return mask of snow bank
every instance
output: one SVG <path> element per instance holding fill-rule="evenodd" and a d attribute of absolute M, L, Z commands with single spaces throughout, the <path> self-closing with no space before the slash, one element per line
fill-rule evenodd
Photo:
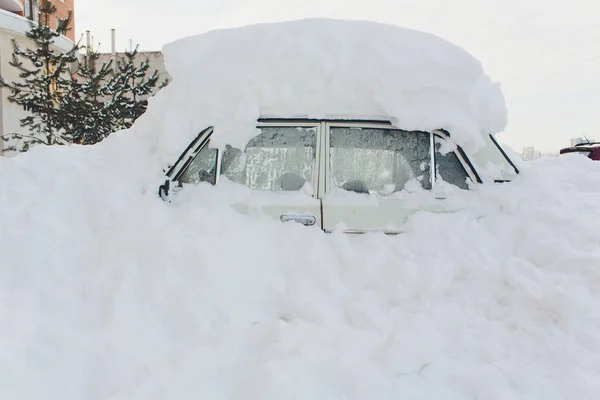
<path fill-rule="evenodd" d="M 426 399 L 595 399 L 600 389 L 600 209 L 600 165 L 577 155 L 530 163 L 512 184 L 482 185 L 448 199 L 461 204 L 466 211 L 444 215 L 421 212 L 410 218 L 404 234 L 392 237 L 375 234 L 353 237 L 237 214 L 219 198 L 219 188 L 201 184 L 196 195 L 169 205 L 157 199 L 154 186 L 146 186 L 152 151 L 136 134 L 122 133 L 95 147 L 37 149 L 12 159 L 0 158 L 0 393 L 6 399 L 180 399 L 193 398 L 216 399 L 376 399 L 397 398 Z"/>
<path fill-rule="evenodd" d="M 171 161 L 200 130 L 212 125 L 216 127 L 212 144 L 216 146 L 227 144 L 242 148 L 255 132 L 256 120 L 260 117 L 275 117 L 377 119 L 392 120 L 396 126 L 410 130 L 448 129 L 458 144 L 474 151 L 484 145 L 480 135 L 501 132 L 506 124 L 506 111 L 503 96 L 498 85 L 485 74 L 479 62 L 463 50 L 431 34 L 370 22 L 313 19 L 273 24 L 265 24 L 210 32 L 167 45 L 164 49 L 167 68 L 174 81 L 151 102 L 148 113 L 138 122 L 137 129 L 160 133 L 160 148 L 166 161 Z"/>
<path fill-rule="evenodd" d="M 164 156 L 169 133 L 183 142 L 210 114 L 221 117 L 212 122 L 226 130 L 255 118 L 258 111 L 245 109 L 248 100 L 238 92 L 214 97 L 214 103 L 196 94 L 226 87 L 222 81 L 212 85 L 209 74 L 185 88 L 176 81 L 185 71 L 172 67 L 176 80 L 155 100 L 141 123 L 93 147 L 39 148 L 13 158 L 0 158 L 0 395 L 4 399 L 386 399 L 596 399 L 600 384 L 600 164 L 576 155 L 522 164 L 523 173 L 508 185 L 478 185 L 471 191 L 450 193 L 447 200 L 464 209 L 452 214 L 418 213 L 409 219 L 403 234 L 391 238 L 380 234 L 347 236 L 237 213 L 223 199 L 223 187 L 201 185 L 169 205 L 156 196 L 156 183 L 161 175 L 156 156 Z M 279 46 L 296 35 L 319 34 L 350 52 L 344 33 L 361 42 L 368 55 L 398 39 L 417 48 L 425 42 L 456 50 L 431 36 L 378 25 L 335 23 L 329 37 L 321 20 L 293 24 L 268 40 L 281 64 L 290 50 Z M 478 64 L 461 51 L 449 51 L 453 57 L 440 57 L 437 64 L 456 62 L 456 88 L 445 87 L 450 98 L 466 83 L 472 111 L 462 103 L 449 105 L 447 120 L 457 124 L 477 108 L 493 108 L 476 94 L 494 90 Z M 306 87 L 288 85 L 279 93 L 264 93 L 247 84 L 242 94 L 276 100 L 322 90 L 304 75 Z M 416 59 L 383 52 L 389 69 L 413 64 Z M 343 74 L 329 74 L 336 96 L 350 93 Z M 219 49 L 235 59 L 227 32 L 217 32 Z M 357 66 L 375 75 L 385 67 L 366 63 L 357 55 Z M 462 132 L 502 122 L 483 112 L 487 116 Z M 253 44 L 265 27 L 240 30 Z M 325 64 L 345 70 L 337 55 L 325 55 Z M 219 115 L 217 106 L 228 100 L 237 106 Z M 286 69 L 273 68 L 273 76 L 285 84 Z M 234 82 L 248 84 L 248 77 L 226 74 Z M 226 73 L 227 63 L 216 60 L 212 67 Z M 423 87 L 417 78 L 402 85 Z M 369 103 L 364 96 L 355 96 L 358 105 Z M 207 40 L 193 39 L 210 50 Z M 480 76 L 480 85 L 472 83 L 471 76 Z M 387 31 L 401 35 L 375 35 Z M 187 117 L 193 108 L 198 117 Z M 294 48 L 301 55 L 307 48 Z"/>

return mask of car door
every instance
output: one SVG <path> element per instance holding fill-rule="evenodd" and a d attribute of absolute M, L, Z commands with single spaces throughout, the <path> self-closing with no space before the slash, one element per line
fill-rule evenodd
<path fill-rule="evenodd" d="M 442 155 L 440 148 L 444 139 L 441 133 L 435 134 L 419 131 L 404 131 L 385 124 L 327 123 L 324 130 L 325 146 L 325 188 L 322 200 L 323 228 L 326 232 L 338 229 L 348 232 L 382 231 L 388 233 L 399 233 L 408 216 L 417 211 L 424 209 L 441 212 L 448 211 L 442 196 L 432 190 L 436 183 L 436 177 L 446 180 L 462 188 L 467 188 L 467 180 L 472 180 L 459 156 L 453 151 Z"/>
<path fill-rule="evenodd" d="M 260 132 L 251 140 L 243 150 L 229 147 L 223 152 L 220 164 L 219 187 L 227 183 L 241 184 L 247 189 L 239 200 L 234 202 L 234 208 L 245 214 L 262 214 L 285 222 L 292 221 L 309 226 L 322 226 L 319 193 L 319 167 L 321 163 L 319 150 L 321 142 L 321 124 L 317 122 L 260 122 L 257 127 Z"/>

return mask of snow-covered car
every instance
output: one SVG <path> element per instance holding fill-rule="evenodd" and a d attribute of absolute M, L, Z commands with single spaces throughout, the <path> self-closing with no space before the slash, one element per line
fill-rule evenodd
<path fill-rule="evenodd" d="M 189 78 L 191 87 L 188 102 L 197 103 L 199 98 L 212 99 L 218 104 L 199 104 L 192 125 L 205 121 L 204 127 L 172 165 L 165 167 L 167 179 L 158 191 L 163 200 L 173 195 L 173 188 L 204 182 L 229 190 L 234 186 L 242 186 L 255 192 L 231 203 L 241 212 L 266 214 L 280 220 L 318 226 L 329 233 L 338 227 L 346 232 L 382 231 L 397 234 L 408 216 L 418 210 L 442 212 L 454 210 L 448 197 L 475 184 L 510 181 L 518 170 L 493 136 L 506 121 L 503 97 L 499 89 L 484 73 L 478 62 L 462 50 L 431 35 L 378 24 L 341 21 L 312 20 L 245 27 L 243 36 L 238 29 L 214 32 L 196 38 L 193 44 L 196 55 L 210 62 L 201 84 L 193 84 L 200 78 L 184 70 L 180 79 L 174 71 L 174 80 Z"/>
<path fill-rule="evenodd" d="M 400 130 L 387 121 L 317 121 L 264 119 L 257 124 L 260 133 L 249 142 L 244 150 L 228 146 L 222 151 L 207 146 L 214 131 L 212 127 L 205 130 L 194 140 L 167 173 L 168 180 L 160 189 L 160 196 L 166 199 L 173 182 L 179 185 L 206 182 L 215 185 L 226 179 L 254 190 L 278 192 L 298 192 L 297 198 L 273 195 L 273 201 L 281 203 L 260 207 L 261 211 L 284 221 L 295 221 L 307 225 L 317 225 L 330 232 L 337 224 L 343 224 L 345 231 L 359 232 L 371 230 L 383 230 L 391 233 L 396 232 L 408 215 L 420 209 L 445 211 L 443 202 L 420 204 L 418 200 L 427 200 L 423 196 L 411 198 L 411 193 L 415 194 L 424 189 L 432 190 L 439 181 L 467 190 L 472 183 L 483 183 L 475 165 L 460 146 L 444 154 L 440 150 L 445 140 L 449 138 L 448 132 L 439 129 L 431 132 Z M 510 166 L 517 173 L 517 169 L 490 134 L 488 146 L 479 157 Z M 439 191 L 435 193 L 436 200 L 444 200 L 446 194 Z"/>
<path fill-rule="evenodd" d="M 581 154 L 591 159 L 591 160 L 600 161 L 600 142 L 587 142 L 583 143 L 580 143 L 570 147 L 561 149 L 559 154 L 573 154 L 571 153 Z"/>

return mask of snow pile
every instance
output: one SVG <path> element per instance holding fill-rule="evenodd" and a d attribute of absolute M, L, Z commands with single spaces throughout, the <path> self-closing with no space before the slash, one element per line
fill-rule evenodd
<path fill-rule="evenodd" d="M 485 74 L 479 62 L 462 49 L 431 34 L 370 22 L 327 20 L 316 19 L 253 26 L 211 32 L 169 44 L 164 49 L 167 68 L 174 81 L 152 101 L 147 115 L 138 122 L 137 128 L 149 132 L 161 132 L 160 147 L 165 163 L 175 157 L 197 133 L 208 126 L 215 126 L 213 145 L 222 146 L 227 143 L 242 149 L 255 132 L 256 121 L 259 117 L 381 119 L 390 120 L 403 129 L 428 130 L 444 128 L 451 132 L 457 143 L 473 151 L 484 146 L 481 136 L 502 131 L 506 124 L 506 111 L 503 96 L 498 85 Z"/>
<path fill-rule="evenodd" d="M 121 134 L 91 148 L 37 149 L 13 159 L 0 158 L 0 391 L 4 398 L 119 399 L 270 399 L 293 398 L 334 399 L 434 398 L 455 399 L 595 399 L 600 388 L 600 237 L 597 222 L 600 215 L 600 165 L 579 156 L 533 162 L 513 184 L 479 186 L 474 191 L 457 193 L 452 201 L 460 202 L 466 210 L 452 214 L 417 213 L 407 223 L 405 233 L 392 238 L 375 233 L 362 236 L 326 235 L 317 229 L 240 215 L 225 204 L 213 201 L 221 188 L 202 185 L 197 188 L 201 195 L 171 205 L 158 200 L 154 190 L 144 191 L 143 177 L 147 166 L 137 136 Z M 132 152 L 137 164 L 123 157 Z"/>
<path fill-rule="evenodd" d="M 330 72 L 331 105 L 382 106 L 406 125 L 433 107 L 427 123 L 466 126 L 463 138 L 483 128 L 500 128 L 505 118 L 500 94 L 468 55 L 428 35 L 378 25 L 333 23 L 330 35 L 321 20 L 273 27 L 279 35 L 263 36 L 262 26 L 237 31 L 249 40 L 238 44 L 228 32 L 209 34 L 221 38 L 214 49 L 203 38 L 191 39 L 210 54 L 225 53 L 223 57 L 258 71 L 255 83 L 240 66 L 204 59 L 208 72 L 240 72 L 229 77 L 240 89 L 215 95 L 226 83 L 212 81 L 210 74 L 185 83 L 188 71 L 171 66 L 176 80 L 154 100 L 147 115 L 130 132 L 122 132 L 93 147 L 39 148 L 13 158 L 0 158 L 0 395 L 7 399 L 400 399 L 596 399 L 600 384 L 600 165 L 577 155 L 522 164 L 523 173 L 511 184 L 475 186 L 471 191 L 449 191 L 447 200 L 463 210 L 452 214 L 420 212 L 410 217 L 403 234 L 391 238 L 380 234 L 349 236 L 238 213 L 225 201 L 227 187 L 200 185 L 170 205 L 156 196 L 162 159 L 171 151 L 182 151 L 168 139 L 186 141 L 211 115 L 222 132 L 251 122 L 260 111 L 245 107 L 258 99 L 284 108 L 313 92 L 316 107 L 306 102 L 308 114 L 328 105 L 319 96 L 323 90 L 305 73 L 297 76 L 306 85 L 287 83 L 286 55 L 307 53 L 306 47 L 285 48 L 292 38 L 318 34 L 327 45 L 337 44 L 355 62 L 343 64 L 339 54 L 322 54 Z M 381 80 L 368 91 L 351 66 L 371 75 L 416 64 L 417 52 L 424 72 L 429 77 L 454 71 L 450 81 L 412 97 L 402 118 L 397 111 L 405 93 L 429 86 L 416 78 L 388 86 Z M 275 55 L 271 72 L 281 91 L 253 90 L 268 76 L 252 67 L 261 63 L 229 50 L 243 50 L 245 44 L 262 51 L 270 47 Z M 379 50 L 387 63 L 370 64 L 349 49 L 354 40 L 367 55 Z M 413 52 L 394 52 L 390 45 L 400 43 Z M 430 44 L 449 51 L 429 54 Z M 348 86 L 350 77 L 359 79 L 354 92 Z M 222 138 L 243 140 L 232 132 Z M 387 103 L 395 92 L 400 103 Z M 439 101 L 438 94 L 456 102 Z"/>

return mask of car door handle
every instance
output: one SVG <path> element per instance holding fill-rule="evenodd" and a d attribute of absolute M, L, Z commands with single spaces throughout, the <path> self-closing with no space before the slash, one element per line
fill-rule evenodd
<path fill-rule="evenodd" d="M 314 216 L 310 215 L 281 215 L 279 219 L 283 222 L 289 222 L 291 221 L 299 223 L 305 226 L 311 226 L 315 224 L 316 223 L 316 219 Z"/>

